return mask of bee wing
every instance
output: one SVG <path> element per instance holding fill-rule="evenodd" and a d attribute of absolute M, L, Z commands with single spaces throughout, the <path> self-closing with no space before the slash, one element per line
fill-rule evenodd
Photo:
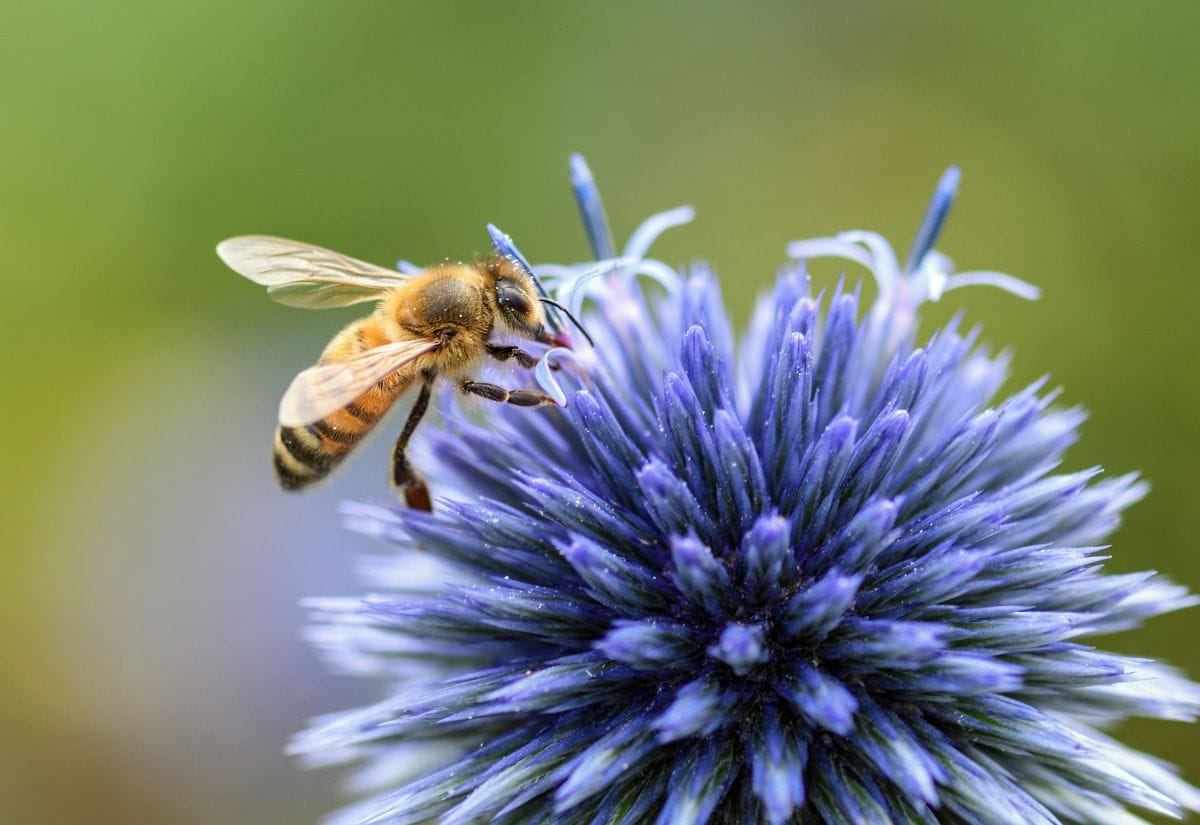
<path fill-rule="evenodd" d="M 251 280 L 268 288 L 268 296 L 280 303 L 294 307 L 318 309 L 342 307 L 379 298 L 381 292 L 401 285 L 407 277 L 401 273 L 358 260 L 317 246 L 270 236 L 252 235 L 230 238 L 217 245 L 217 254 L 230 268 Z"/>
<path fill-rule="evenodd" d="M 302 427 L 327 417 L 351 403 L 395 371 L 438 346 L 438 342 L 426 339 L 418 339 L 389 344 L 368 350 L 343 361 L 317 365 L 298 373 L 281 400 L 279 410 L 279 424 L 285 427 Z"/>

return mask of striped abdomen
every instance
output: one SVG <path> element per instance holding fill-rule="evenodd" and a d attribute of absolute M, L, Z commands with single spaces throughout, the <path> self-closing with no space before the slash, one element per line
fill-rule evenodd
<path fill-rule="evenodd" d="M 280 486 L 289 490 L 300 489 L 327 476 L 370 431 L 406 387 L 407 383 L 394 382 L 392 387 L 376 387 L 343 409 L 324 419 L 304 427 L 278 427 L 274 442 L 274 466 Z"/>
<path fill-rule="evenodd" d="M 393 374 L 342 409 L 323 419 L 303 427 L 278 427 L 273 447 L 275 470 L 280 486 L 288 490 L 298 490 L 327 476 L 370 431 L 408 386 L 412 376 L 410 371 L 404 376 Z M 319 363 L 338 362 L 369 349 L 389 343 L 393 340 L 381 326 L 376 317 L 369 317 L 350 324 L 334 337 L 324 351 Z"/>

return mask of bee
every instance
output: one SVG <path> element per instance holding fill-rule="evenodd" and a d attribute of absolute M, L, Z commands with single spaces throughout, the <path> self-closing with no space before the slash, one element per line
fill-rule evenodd
<path fill-rule="evenodd" d="M 391 480 L 410 508 L 431 511 L 429 489 L 406 455 L 407 445 L 428 407 L 433 385 L 440 379 L 455 381 L 463 393 L 524 408 L 556 404 L 548 394 L 528 389 L 510 389 L 471 378 L 486 357 L 532 369 L 540 359 L 519 347 L 492 341 L 497 332 L 551 346 L 568 344 L 555 315 L 549 325 L 545 305 L 556 307 L 578 324 L 565 308 L 546 297 L 522 261 L 499 254 L 470 263 L 444 263 L 407 275 L 312 245 L 274 237 L 254 235 L 231 238 L 217 245 L 217 254 L 232 270 L 267 288 L 268 296 L 288 306 L 319 309 L 376 301 L 374 314 L 346 325 L 328 344 L 315 365 L 299 373 L 281 398 L 273 449 L 274 468 L 281 488 L 298 491 L 322 479 L 335 469 L 409 387 L 418 385 L 419 393 L 393 450 Z"/>

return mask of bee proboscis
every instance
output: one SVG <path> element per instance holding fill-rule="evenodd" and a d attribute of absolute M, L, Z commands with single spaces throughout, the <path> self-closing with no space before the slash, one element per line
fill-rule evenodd
<path fill-rule="evenodd" d="M 363 438 L 409 386 L 419 385 L 419 393 L 393 451 L 392 480 L 411 508 L 431 510 L 428 487 L 406 457 L 407 444 L 427 409 L 433 383 L 440 379 L 454 380 L 463 392 L 497 402 L 533 408 L 556 403 L 549 395 L 529 389 L 510 389 L 474 380 L 471 375 L 486 357 L 531 368 L 539 359 L 519 347 L 492 342 L 496 332 L 549 345 L 562 345 L 566 339 L 548 331 L 544 303 L 563 308 L 540 294 L 532 275 L 514 259 L 497 255 L 471 263 L 443 263 L 410 275 L 390 270 L 312 245 L 269 236 L 254 235 L 231 238 L 218 245 L 217 253 L 234 271 L 267 288 L 269 296 L 285 305 L 316 309 L 342 307 L 371 300 L 377 303 L 374 313 L 343 328 L 325 348 L 316 365 L 299 372 L 281 399 L 274 445 L 274 468 L 283 489 L 298 490 L 328 475 Z"/>

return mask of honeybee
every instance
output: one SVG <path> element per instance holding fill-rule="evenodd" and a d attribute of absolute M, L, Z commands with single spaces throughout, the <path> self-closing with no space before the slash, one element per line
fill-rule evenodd
<path fill-rule="evenodd" d="M 232 270 L 267 288 L 268 296 L 288 306 L 322 309 L 375 301 L 375 313 L 347 325 L 329 342 L 316 364 L 298 374 L 281 398 L 273 450 L 275 471 L 281 488 L 298 491 L 330 474 L 412 384 L 421 388 L 393 451 L 391 479 L 411 508 L 431 511 L 429 490 L 406 456 L 407 445 L 427 409 L 433 384 L 440 379 L 454 380 L 464 393 L 524 408 L 556 404 L 546 393 L 479 382 L 470 377 L 486 357 L 532 369 L 540 359 L 518 347 L 491 341 L 498 332 L 548 345 L 566 345 L 566 338 L 556 323 L 548 327 L 545 303 L 573 317 L 560 305 L 546 297 L 521 262 L 499 254 L 470 263 L 442 263 L 410 276 L 312 245 L 268 236 L 239 236 L 219 243 L 217 253 Z"/>

